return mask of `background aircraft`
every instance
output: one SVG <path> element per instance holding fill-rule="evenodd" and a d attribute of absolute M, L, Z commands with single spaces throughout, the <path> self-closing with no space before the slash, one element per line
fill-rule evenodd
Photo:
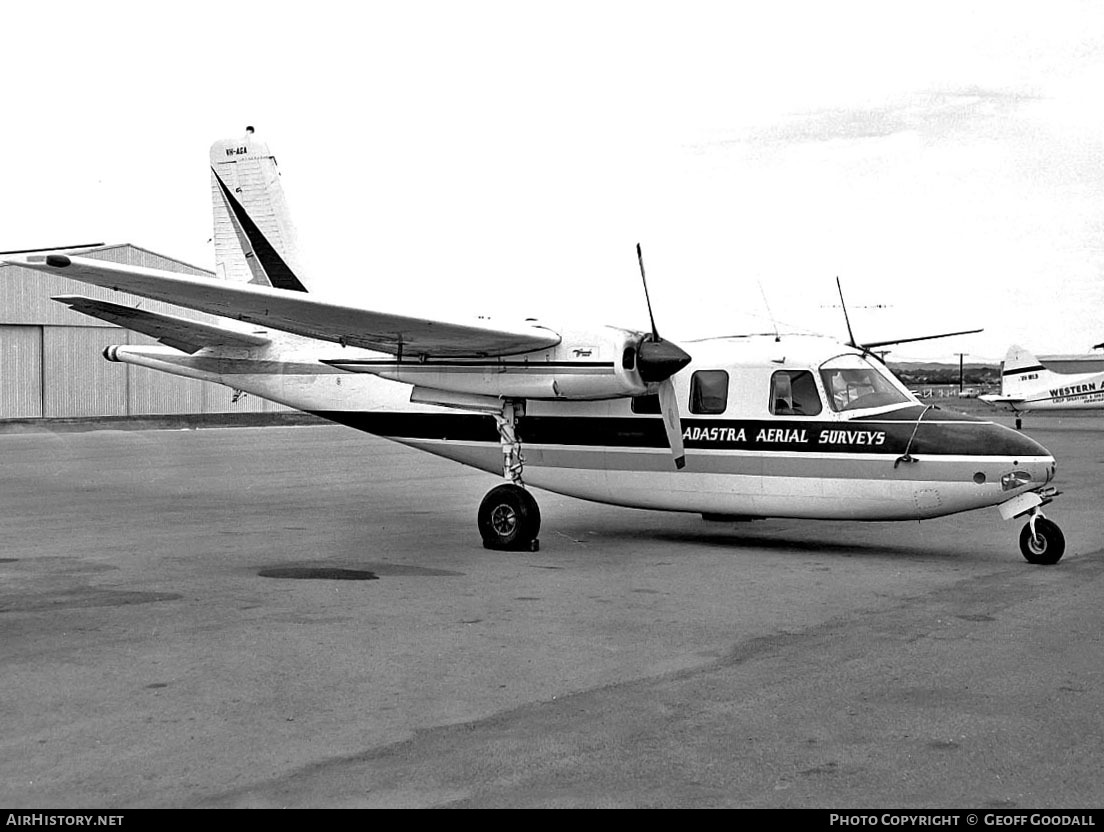
<path fill-rule="evenodd" d="M 1016 413 L 1016 428 L 1022 427 L 1021 414 L 1033 411 L 1096 410 L 1104 409 L 1104 372 L 1095 372 L 1074 374 L 1056 373 L 1044 366 L 1031 352 L 1016 344 L 1008 349 L 1002 368 L 1002 384 L 1000 394 L 981 395 L 980 399 L 992 405 L 1008 409 Z"/>
<path fill-rule="evenodd" d="M 444 319 L 370 309 L 324 293 L 325 280 L 302 269 L 274 158 L 249 128 L 245 137 L 214 143 L 210 155 L 215 224 L 216 269 L 225 280 L 192 277 L 58 253 L 21 258 L 22 266 L 220 316 L 211 324 L 73 294 L 56 298 L 74 309 L 157 338 L 164 346 L 108 346 L 105 358 L 224 384 L 505 477 L 484 497 L 476 519 L 488 549 L 536 549 L 541 516 L 530 486 L 620 506 L 700 513 L 708 519 L 745 520 L 778 517 L 916 521 L 994 505 L 1004 518 L 1028 517 L 1020 535 L 1020 551 L 1032 563 L 1055 563 L 1065 550 L 1063 533 L 1040 511 L 1054 496 L 1055 458 L 1029 437 L 989 421 L 941 411 L 918 401 L 864 346 L 808 336 L 732 336 L 674 344 L 660 336 L 653 317 L 646 332 L 575 322 L 560 326 L 531 319 L 503 322 L 480 317 Z"/>

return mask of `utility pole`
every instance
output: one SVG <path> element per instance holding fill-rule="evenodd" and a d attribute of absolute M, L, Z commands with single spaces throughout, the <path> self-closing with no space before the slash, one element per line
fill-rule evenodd
<path fill-rule="evenodd" d="M 963 366 L 964 353 L 958 353 L 960 361 L 959 388 L 960 397 L 963 391 L 964 387 L 964 364 Z"/>

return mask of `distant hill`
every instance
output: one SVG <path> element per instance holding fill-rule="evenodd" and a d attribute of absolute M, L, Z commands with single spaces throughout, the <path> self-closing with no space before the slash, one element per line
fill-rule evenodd
<path fill-rule="evenodd" d="M 935 362 L 887 362 L 889 367 L 898 378 L 908 386 L 944 384 L 957 384 L 960 380 L 960 365 Z M 961 368 L 962 380 L 964 384 L 974 386 L 999 386 L 1001 369 L 1000 364 L 974 363 L 964 363 Z"/>
<path fill-rule="evenodd" d="M 896 372 L 899 370 L 904 371 L 916 371 L 952 369 L 957 373 L 959 366 L 958 362 L 953 362 L 888 361 L 888 365 Z M 963 366 L 964 370 L 974 369 L 979 370 L 989 368 L 1000 370 L 1000 362 L 966 362 Z"/>

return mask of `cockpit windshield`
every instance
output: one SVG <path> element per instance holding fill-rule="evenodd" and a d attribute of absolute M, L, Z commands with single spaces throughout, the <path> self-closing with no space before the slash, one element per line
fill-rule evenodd
<path fill-rule="evenodd" d="M 873 364 L 858 355 L 850 354 L 836 357 L 824 363 L 819 370 L 831 407 L 838 412 L 877 407 L 910 402 L 909 398 L 904 391 Z"/>

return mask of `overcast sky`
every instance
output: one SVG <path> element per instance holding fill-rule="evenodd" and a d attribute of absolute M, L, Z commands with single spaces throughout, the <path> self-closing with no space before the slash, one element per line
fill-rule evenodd
<path fill-rule="evenodd" d="M 208 268 L 213 267 L 208 146 L 253 125 L 276 155 L 311 273 L 333 290 L 374 306 L 540 318 L 553 325 L 576 318 L 638 328 L 648 326 L 634 247 L 641 242 L 660 332 L 676 339 L 779 329 L 846 335 L 834 281 L 841 278 L 859 341 L 984 326 L 983 334 L 897 348 L 893 358 L 1000 359 L 1012 341 L 1044 354 L 1085 352 L 1104 339 L 1104 8 L 1100 2 L 746 3 L 296 2 L 99 3 L 14 4 L 4 11 L 0 250 L 96 241 L 128 242 Z"/>

